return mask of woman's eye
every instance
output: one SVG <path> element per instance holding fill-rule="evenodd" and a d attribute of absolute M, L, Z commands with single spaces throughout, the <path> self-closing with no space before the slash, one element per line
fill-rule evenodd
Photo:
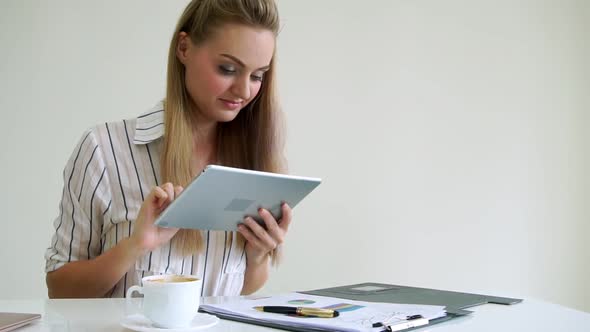
<path fill-rule="evenodd" d="M 220 67 L 219 65 L 219 70 L 222 74 L 226 75 L 230 75 L 235 73 L 236 71 L 234 67 L 230 66 L 221 65 Z"/>
<path fill-rule="evenodd" d="M 259 81 L 259 82 L 263 81 L 263 75 L 251 75 L 251 79 L 254 81 Z"/>

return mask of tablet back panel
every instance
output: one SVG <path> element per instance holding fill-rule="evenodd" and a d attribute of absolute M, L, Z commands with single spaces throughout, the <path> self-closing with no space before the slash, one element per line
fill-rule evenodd
<path fill-rule="evenodd" d="M 320 184 L 321 180 L 316 178 L 309 178 L 247 170 L 214 165 L 209 165 L 195 180 L 189 184 L 182 194 L 166 209 L 156 221 L 157 226 L 211 230 L 237 230 L 237 224 L 243 222 L 244 216 L 251 216 L 263 225 L 263 222 L 256 211 L 261 207 L 267 209 L 279 220 L 281 216 L 280 202 L 286 202 L 293 208 L 308 194 Z"/>

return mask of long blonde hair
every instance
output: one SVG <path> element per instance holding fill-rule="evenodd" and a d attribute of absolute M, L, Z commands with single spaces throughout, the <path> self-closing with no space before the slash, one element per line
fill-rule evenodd
<path fill-rule="evenodd" d="M 279 21 L 278 10 L 274 0 L 193 0 L 186 7 L 178 22 L 171 41 L 168 58 L 166 98 L 164 103 L 165 113 L 165 128 L 163 152 L 161 158 L 161 174 L 163 181 L 185 186 L 192 181 L 198 171 L 191 167 L 191 161 L 194 145 L 192 126 L 194 119 L 189 112 L 193 111 L 185 84 L 185 68 L 176 55 L 180 31 L 186 32 L 193 42 L 197 44 L 204 41 L 225 24 L 236 23 L 258 28 L 268 29 L 277 35 L 279 30 Z M 285 172 L 286 164 L 283 154 L 283 122 L 276 95 L 275 80 L 275 56 L 273 55 L 269 70 L 265 73 L 261 88 L 255 99 L 242 109 L 233 121 L 218 124 L 217 155 L 219 163 L 229 166 L 271 172 Z M 175 245 L 185 256 L 203 250 L 203 239 L 200 231 L 192 230 L 180 230 L 173 240 Z M 278 254 L 272 251 L 273 264 L 277 264 Z M 238 243 L 244 245 L 244 238 L 238 233 Z"/>

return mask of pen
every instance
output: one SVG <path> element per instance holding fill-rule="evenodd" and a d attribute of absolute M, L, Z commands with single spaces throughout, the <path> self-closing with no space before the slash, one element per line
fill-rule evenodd
<path fill-rule="evenodd" d="M 301 307 L 277 306 L 257 306 L 253 309 L 264 312 L 283 314 L 287 314 L 303 316 L 309 317 L 330 318 L 337 317 L 339 316 L 339 312 L 335 310 L 319 308 Z"/>
<path fill-rule="evenodd" d="M 402 320 L 395 324 L 391 324 L 382 322 L 375 323 L 371 326 L 375 328 L 378 327 L 383 327 L 385 328 L 384 332 L 390 332 L 401 331 L 406 329 L 413 328 L 429 324 L 429 320 L 425 318 L 421 315 L 413 315 L 411 316 L 407 316 L 405 320 Z"/>

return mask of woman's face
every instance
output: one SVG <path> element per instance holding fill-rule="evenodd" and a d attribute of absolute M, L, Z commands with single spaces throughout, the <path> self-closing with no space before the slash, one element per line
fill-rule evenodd
<path fill-rule="evenodd" d="M 214 32 L 208 39 L 198 44 L 194 44 L 185 32 L 181 32 L 177 49 L 177 56 L 184 65 L 186 69 L 185 83 L 188 94 L 194 103 L 199 117 L 203 120 L 215 122 L 225 122 L 233 120 L 242 108 L 255 98 L 260 90 L 265 73 L 268 69 L 274 52 L 275 42 L 274 34 L 268 30 L 237 24 L 225 24 Z"/>

